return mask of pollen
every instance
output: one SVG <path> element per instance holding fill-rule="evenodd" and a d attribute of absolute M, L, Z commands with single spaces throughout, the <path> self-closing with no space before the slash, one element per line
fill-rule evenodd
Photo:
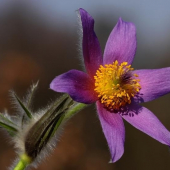
<path fill-rule="evenodd" d="M 108 110 L 113 111 L 118 110 L 126 105 L 131 103 L 132 98 L 140 91 L 141 87 L 139 83 L 140 81 L 137 74 L 132 74 L 133 68 L 126 62 L 122 62 L 124 63 L 119 64 L 117 60 L 112 64 L 107 64 L 103 66 L 101 65 L 97 71 L 95 77 L 94 75 L 95 83 L 95 89 L 93 89 L 97 92 L 98 96 L 98 97 L 101 102 Z"/>

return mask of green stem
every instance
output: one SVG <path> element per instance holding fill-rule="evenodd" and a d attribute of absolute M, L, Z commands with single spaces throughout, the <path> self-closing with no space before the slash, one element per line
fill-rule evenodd
<path fill-rule="evenodd" d="M 67 120 L 73 116 L 75 114 L 81 110 L 88 106 L 88 105 L 81 103 L 76 103 L 72 108 L 67 111 L 63 121 Z"/>
<path fill-rule="evenodd" d="M 28 165 L 31 163 L 31 158 L 29 157 L 25 154 L 23 154 L 23 156 L 22 154 L 18 163 L 15 167 L 14 170 L 24 170 L 27 166 Z"/>
<path fill-rule="evenodd" d="M 69 111 L 66 111 L 66 114 L 62 116 L 61 116 L 54 129 L 54 131 L 52 135 L 50 136 L 54 136 L 55 133 L 62 123 L 64 123 L 78 112 L 84 108 L 88 106 L 89 105 L 86 105 L 82 103 L 78 103 L 74 104 L 70 109 L 69 107 Z"/>

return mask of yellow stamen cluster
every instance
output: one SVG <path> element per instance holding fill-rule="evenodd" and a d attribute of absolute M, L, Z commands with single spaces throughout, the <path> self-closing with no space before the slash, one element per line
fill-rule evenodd
<path fill-rule="evenodd" d="M 141 87 L 139 83 L 140 79 L 135 79 L 139 76 L 136 74 L 132 74 L 132 72 L 130 72 L 134 69 L 126 62 L 119 64 L 117 60 L 111 64 L 107 64 L 103 66 L 101 65 L 99 69 L 97 70 L 96 75 L 95 77 L 94 75 L 95 83 L 95 88 L 94 90 L 96 91 L 101 102 L 106 108 L 112 111 L 117 110 L 126 105 L 131 103 L 131 98 L 135 96 L 139 91 Z"/>

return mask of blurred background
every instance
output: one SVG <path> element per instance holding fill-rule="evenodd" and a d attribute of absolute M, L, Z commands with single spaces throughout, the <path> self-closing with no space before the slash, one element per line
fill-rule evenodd
<path fill-rule="evenodd" d="M 103 50 L 108 37 L 119 17 L 123 17 L 123 20 L 135 23 L 137 30 L 137 36 L 138 44 L 136 56 L 133 65 L 134 69 L 149 68 L 158 68 L 170 66 L 170 9 L 169 11 L 170 1 L 166 0 L 159 1 L 149 0 L 130 0 L 126 1 L 120 0 L 109 0 L 105 1 L 101 0 L 96 1 L 84 0 L 80 0 L 64 1 L 60 0 L 52 1 L 32 1 L 34 0 L 24 1 L 0 0 L 0 111 L 3 112 L 7 108 L 12 115 L 17 114 L 10 103 L 9 90 L 12 89 L 22 98 L 32 83 L 39 80 L 39 88 L 35 96 L 34 111 L 47 105 L 49 101 L 54 99 L 59 95 L 49 89 L 49 85 L 53 78 L 58 75 L 71 69 L 82 69 L 80 61 L 78 26 L 77 21 L 76 10 L 81 7 L 87 10 L 95 18 L 95 30 L 101 44 Z M 166 170 L 170 169 L 170 151 L 167 146 L 161 144 L 155 140 L 134 128 L 125 122 L 126 131 L 125 152 L 122 158 L 117 162 L 113 164 L 109 164 L 110 156 L 106 141 L 102 132 L 94 104 L 72 118 L 67 124 L 55 150 L 37 169 L 42 170 L 120 170 L 128 169 L 129 170 Z M 150 108 L 166 127 L 170 130 L 170 95 L 167 95 L 143 105 Z M 0 131 L 0 169 L 4 170 L 11 165 L 16 156 L 13 147 L 6 134 Z"/>

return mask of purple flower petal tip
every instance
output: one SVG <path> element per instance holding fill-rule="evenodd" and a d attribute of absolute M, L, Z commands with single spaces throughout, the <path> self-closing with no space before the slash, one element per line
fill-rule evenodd
<path fill-rule="evenodd" d="M 125 113 L 122 117 L 128 122 L 136 128 L 147 134 L 153 138 L 166 145 L 170 146 L 170 133 L 165 127 L 159 120 L 151 111 L 146 108 L 136 104 L 131 104 L 131 106 L 128 111 L 126 115 Z"/>
<path fill-rule="evenodd" d="M 111 153 L 111 157 L 112 163 L 113 163 L 120 159 L 124 152 L 125 130 L 124 125 L 124 124 L 122 119 L 120 115 L 118 114 L 111 113 L 104 108 L 100 102 L 97 102 L 97 109 L 100 121 L 102 126 L 103 132 L 105 136 Z"/>
<path fill-rule="evenodd" d="M 112 31 L 107 41 L 104 53 L 104 64 L 108 64 L 112 63 L 116 60 L 120 63 L 124 62 L 128 62 L 130 64 L 132 63 L 136 52 L 136 29 L 134 24 L 132 23 L 123 21 L 120 17 L 116 25 Z"/>
<path fill-rule="evenodd" d="M 85 9 L 81 8 L 79 8 L 80 15 L 82 15 L 82 13 L 86 13 L 88 16 L 88 13 Z"/>
<path fill-rule="evenodd" d="M 102 63 L 102 53 L 101 51 L 99 42 L 97 37 L 94 31 L 94 20 L 84 9 L 80 8 L 79 11 L 81 20 L 83 36 L 82 37 L 82 43 L 83 53 L 84 61 L 87 73 L 93 78 L 94 74 L 95 76 L 96 71 Z"/>

